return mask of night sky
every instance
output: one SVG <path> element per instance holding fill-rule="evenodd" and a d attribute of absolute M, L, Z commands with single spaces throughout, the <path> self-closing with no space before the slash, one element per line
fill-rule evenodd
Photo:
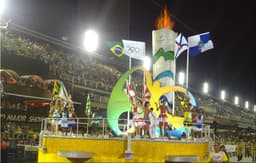
<path fill-rule="evenodd" d="M 155 21 L 166 3 L 175 25 L 174 31 L 181 33 L 187 37 L 206 32 L 210 32 L 214 45 L 214 49 L 205 52 L 201 55 L 194 57 L 190 57 L 190 67 L 189 80 L 191 86 L 201 91 L 202 83 L 208 81 L 210 88 L 210 94 L 214 96 L 219 96 L 220 89 L 225 89 L 227 93 L 227 98 L 233 101 L 235 95 L 240 96 L 240 104 L 244 106 L 244 100 L 248 100 L 251 105 L 256 103 L 256 79 L 255 81 L 256 72 L 254 54 L 255 33 L 252 29 L 256 29 L 253 23 L 254 8 L 253 1 L 231 0 L 214 0 L 210 1 L 202 0 L 129 0 L 44 0 L 8 0 L 6 6 L 4 17 L 12 22 L 42 33 L 59 39 L 63 36 L 67 37 L 69 41 L 80 46 L 82 38 L 82 33 L 88 28 L 93 28 L 99 31 L 102 47 L 104 41 L 120 41 L 123 39 L 142 41 L 146 41 L 147 54 L 152 55 L 151 38 L 152 34 L 152 30 L 155 30 Z M 177 71 L 186 71 L 186 56 L 184 52 L 177 60 Z"/>

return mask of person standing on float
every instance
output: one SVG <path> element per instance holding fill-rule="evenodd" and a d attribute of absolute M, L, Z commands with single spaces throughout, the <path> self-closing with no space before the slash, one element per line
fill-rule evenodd
<path fill-rule="evenodd" d="M 159 110 L 160 108 L 159 122 L 160 132 L 160 136 L 165 136 L 165 135 L 167 132 L 168 128 L 168 124 L 167 113 L 168 109 L 166 104 L 166 100 L 161 99 L 160 101 L 160 105 Z"/>

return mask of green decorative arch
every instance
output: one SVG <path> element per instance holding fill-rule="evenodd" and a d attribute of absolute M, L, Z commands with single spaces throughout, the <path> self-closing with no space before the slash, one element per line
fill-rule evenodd
<path fill-rule="evenodd" d="M 144 67 L 140 66 L 132 68 L 122 75 L 121 77 L 117 82 L 110 96 L 107 109 L 107 119 L 108 125 L 116 135 L 120 135 L 123 133 L 122 132 L 119 128 L 118 124 L 118 120 L 121 114 L 125 112 L 129 112 L 130 111 L 132 106 L 129 102 L 128 98 L 124 89 L 124 85 L 126 81 L 130 74 L 132 74 L 134 71 L 141 70 L 145 73 L 146 79 L 146 84 L 148 88 L 150 93 L 151 93 L 150 106 L 154 108 L 154 112 L 155 110 L 159 115 L 159 111 L 156 111 L 156 104 L 161 96 L 169 92 L 178 91 L 186 94 L 187 90 L 184 88 L 177 86 L 170 86 L 160 87 L 160 82 L 158 81 L 154 81 L 153 83 L 152 78 L 150 72 L 145 69 Z M 174 127 L 178 129 L 183 126 L 183 117 L 178 117 L 170 115 L 167 115 L 169 120 L 174 126 Z"/>

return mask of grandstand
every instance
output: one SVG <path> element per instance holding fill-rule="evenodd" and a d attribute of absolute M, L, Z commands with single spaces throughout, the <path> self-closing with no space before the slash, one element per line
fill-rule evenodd
<path fill-rule="evenodd" d="M 82 117 L 85 116 L 83 112 L 87 95 L 91 94 L 92 105 L 93 111 L 98 113 L 105 117 L 108 100 L 110 93 L 119 77 L 127 68 L 126 64 L 108 53 L 101 55 L 90 56 L 80 49 L 60 40 L 56 40 L 53 38 L 44 36 L 37 33 L 26 30 L 14 24 L 10 24 L 7 30 L 1 30 L 1 38 L 2 42 L 1 53 L 2 57 L 1 64 L 1 83 L 3 86 L 3 95 L 0 100 L 11 101 L 14 106 L 10 105 L 1 105 L 2 110 L 16 108 L 23 108 L 32 107 L 39 108 L 41 107 L 47 111 L 42 112 L 42 116 L 48 117 L 49 105 L 49 101 L 51 97 L 51 91 L 52 87 L 49 81 L 51 79 L 55 79 L 63 81 L 66 86 L 71 93 L 74 101 L 77 101 L 76 111 L 78 116 Z M 204 95 L 196 90 L 190 89 L 196 98 L 199 108 L 202 108 L 206 114 L 205 122 L 209 124 L 217 123 L 220 131 L 231 130 L 245 130 L 249 132 L 255 132 L 255 112 L 243 108 L 232 104 L 226 101 L 225 102 L 213 97 Z M 136 74 L 132 79 L 134 83 L 141 83 L 142 79 L 137 78 L 142 74 Z M 183 114 L 179 105 L 177 105 L 176 114 Z M 179 99 L 176 98 L 176 104 L 179 104 Z M 14 61 L 19 63 L 13 64 Z M 15 103 L 15 98 L 18 101 Z"/>

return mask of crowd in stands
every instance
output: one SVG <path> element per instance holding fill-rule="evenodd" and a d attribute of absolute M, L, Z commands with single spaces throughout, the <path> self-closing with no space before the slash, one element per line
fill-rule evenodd
<path fill-rule="evenodd" d="M 85 55 L 81 57 L 81 56 L 72 52 L 65 51 L 61 50 L 54 50 L 58 48 L 55 48 L 46 43 L 41 43 L 34 41 L 32 41 L 28 38 L 24 36 L 19 36 L 13 33 L 7 33 L 0 35 L 3 43 L 3 51 L 7 54 L 18 55 L 34 59 L 40 60 L 45 63 L 49 64 L 49 70 L 52 75 L 58 79 L 80 85 L 89 87 L 93 87 L 107 91 L 111 91 L 114 84 L 122 73 L 115 68 L 105 65 L 98 63 L 91 57 Z"/>
<path fill-rule="evenodd" d="M 34 59 L 39 60 L 49 65 L 49 70 L 51 75 L 60 80 L 87 87 L 94 88 L 108 92 L 112 90 L 114 85 L 122 73 L 112 66 L 100 63 L 92 57 L 87 55 L 82 56 L 78 54 L 71 51 L 65 50 L 62 48 L 58 48 L 53 45 L 40 41 L 32 40 L 28 37 L 11 32 L 2 32 L 1 35 L 3 52 L 9 55 L 18 55 Z M 204 97 L 199 95 L 196 98 L 199 104 L 205 106 L 213 106 L 216 110 L 215 117 L 221 118 L 232 119 L 238 121 L 246 121 L 246 123 L 253 123 L 254 118 L 250 116 L 254 116 L 250 112 L 242 111 L 237 107 L 230 106 L 225 103 L 225 104 L 208 97 Z M 52 89 L 52 82 L 47 82 L 39 77 L 35 75 L 33 76 L 23 76 L 16 82 L 23 86 L 36 87 L 42 89 Z M 5 82 L 6 79 L 1 75 L 1 81 Z M 135 77 L 135 83 L 139 83 Z"/>
<path fill-rule="evenodd" d="M 193 92 L 193 96 L 194 95 L 199 106 L 203 106 L 203 107 L 212 109 L 210 114 L 214 116 L 214 118 L 224 119 L 232 121 L 239 121 L 244 123 L 248 125 L 253 124 L 254 124 L 256 111 L 255 113 L 251 110 L 246 109 L 239 107 L 227 102 L 224 102 L 220 100 L 207 96 L 202 95 L 196 92 Z"/>
<path fill-rule="evenodd" d="M 20 143 L 25 144 L 31 144 L 29 145 L 35 144 L 33 145 L 38 144 L 39 135 L 40 129 L 31 128 L 31 127 L 24 125 L 23 125 L 16 123 L 9 122 L 1 125 L 1 136 L 2 136 L 7 140 L 13 139 L 17 139 L 23 141 Z"/>

